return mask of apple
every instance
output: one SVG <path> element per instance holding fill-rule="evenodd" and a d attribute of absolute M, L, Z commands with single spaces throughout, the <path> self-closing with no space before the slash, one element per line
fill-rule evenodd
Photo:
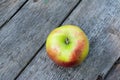
<path fill-rule="evenodd" d="M 87 57 L 89 50 L 89 42 L 87 37 L 83 30 L 78 27 L 74 25 L 64 25 L 62 26 L 57 28 L 52 31 L 48 36 L 46 42 L 46 49 L 47 53 L 50 58 L 51 59 L 57 64 L 64 67 L 72 67 L 79 64 L 83 62 L 83 60 Z"/>

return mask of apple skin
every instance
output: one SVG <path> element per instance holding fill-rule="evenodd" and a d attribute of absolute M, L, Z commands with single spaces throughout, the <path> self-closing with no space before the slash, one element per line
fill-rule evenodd
<path fill-rule="evenodd" d="M 76 65 L 81 64 L 86 57 L 87 57 L 89 50 L 89 43 L 88 39 L 86 35 L 79 27 L 72 25 L 64 25 L 55 29 L 48 35 L 46 43 L 46 49 L 47 53 L 50 58 L 51 59 L 57 64 L 64 67 L 72 67 Z"/>

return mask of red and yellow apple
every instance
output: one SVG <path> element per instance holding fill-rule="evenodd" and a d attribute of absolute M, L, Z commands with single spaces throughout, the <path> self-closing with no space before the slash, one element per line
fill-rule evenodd
<path fill-rule="evenodd" d="M 50 58 L 51 59 L 57 64 L 64 67 L 71 67 L 79 64 L 83 62 L 83 60 L 87 57 L 89 49 L 89 43 L 88 39 L 86 35 L 83 31 L 83 30 L 76 26 L 72 25 L 64 25 L 55 29 L 48 35 L 46 43 L 46 49 L 47 53 Z"/>

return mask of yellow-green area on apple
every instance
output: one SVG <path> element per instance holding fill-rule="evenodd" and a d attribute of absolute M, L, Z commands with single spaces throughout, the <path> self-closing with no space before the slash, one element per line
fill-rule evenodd
<path fill-rule="evenodd" d="M 84 61 L 88 54 L 89 50 L 89 42 L 87 37 L 83 30 L 77 26 L 73 25 L 63 25 L 63 26 L 56 28 L 51 32 L 50 33 L 47 38 L 46 45 L 46 49 L 47 53 L 51 60 L 52 60 L 57 64 L 64 67 L 72 67 L 76 65 L 80 64 Z"/>

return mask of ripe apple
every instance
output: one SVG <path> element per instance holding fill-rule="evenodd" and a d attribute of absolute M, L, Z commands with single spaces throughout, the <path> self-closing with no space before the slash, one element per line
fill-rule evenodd
<path fill-rule="evenodd" d="M 64 25 L 55 29 L 48 35 L 46 43 L 46 50 L 49 57 L 57 64 L 64 67 L 71 67 L 79 64 L 83 62 L 83 60 L 87 57 L 89 49 L 89 43 L 88 39 L 86 35 L 79 27 L 72 25 Z"/>

